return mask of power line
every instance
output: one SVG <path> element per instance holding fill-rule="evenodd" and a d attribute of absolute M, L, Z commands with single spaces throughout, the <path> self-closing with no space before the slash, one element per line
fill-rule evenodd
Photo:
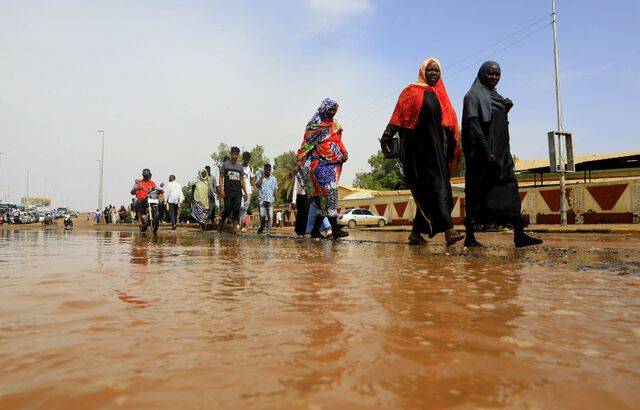
<path fill-rule="evenodd" d="M 457 61 L 452 64 L 448 65 L 448 69 L 449 68 L 453 67 L 481 53 L 490 49 L 499 44 L 532 27 L 552 16 L 549 14 L 524 27 L 513 32 L 505 37 L 478 51 L 462 59 Z"/>
<path fill-rule="evenodd" d="M 499 49 L 494 52 L 487 55 L 481 60 L 477 60 L 470 64 L 465 66 L 461 69 L 453 73 L 446 76 L 445 79 L 448 79 L 482 62 L 487 58 L 497 54 L 513 46 L 530 37 L 548 27 L 553 23 L 548 23 L 534 31 L 524 36 L 502 48 Z"/>
<path fill-rule="evenodd" d="M 522 37 L 515 41 L 510 43 L 506 46 L 492 53 L 487 55 L 481 60 L 474 61 L 474 62 L 469 64 L 449 75 L 443 78 L 449 79 L 458 74 L 472 67 L 476 66 L 487 58 L 491 56 L 495 55 L 521 42 L 546 28 L 552 24 L 549 23 Z M 350 123 L 354 123 L 389 106 L 386 103 L 385 105 L 367 113 L 360 116 L 350 121 Z"/>
<path fill-rule="evenodd" d="M 498 45 L 524 31 L 538 24 L 551 16 L 551 14 L 547 14 L 531 23 L 528 24 L 522 27 L 493 43 L 447 66 L 448 69 L 456 66 L 461 63 L 470 59 Z M 395 93 L 388 94 L 374 101 L 358 107 L 342 116 L 342 118 L 346 118 L 383 100 L 385 100 L 397 94 Z M 544 26 L 545 27 L 551 23 Z"/>
<path fill-rule="evenodd" d="M 448 66 L 450 68 L 468 60 L 486 51 L 491 49 L 509 39 L 539 24 L 539 23 L 552 16 L 551 14 L 548 14 L 522 27 L 493 43 L 459 60 Z M 497 54 L 510 48 L 550 26 L 552 23 L 550 22 L 508 44 L 505 46 L 487 55 L 481 60 L 475 61 L 444 77 L 444 79 L 449 79 L 462 72 L 484 61 L 489 57 Z M 365 109 L 387 100 L 392 97 L 398 94 L 397 90 L 378 99 L 356 108 L 342 115 L 343 119 L 348 118 Z M 388 102 L 380 107 L 376 108 L 356 117 L 355 119 L 348 121 L 352 123 L 359 121 L 388 107 Z"/>

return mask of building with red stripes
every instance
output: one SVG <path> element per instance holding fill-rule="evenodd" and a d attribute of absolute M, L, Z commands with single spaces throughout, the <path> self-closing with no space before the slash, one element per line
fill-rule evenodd
<path fill-rule="evenodd" d="M 569 224 L 628 223 L 640 223 L 640 151 L 616 154 L 601 154 L 575 158 L 576 172 L 568 174 L 566 196 L 569 205 L 568 220 Z M 557 174 L 549 172 L 549 159 L 542 160 L 521 161 L 515 157 L 516 169 L 520 186 L 520 195 L 523 217 L 533 224 L 560 224 L 560 193 Z M 341 211 L 356 208 L 365 208 L 388 218 L 392 224 L 411 224 L 417 208 L 409 190 L 393 191 L 372 191 L 342 186 L 340 192 L 340 201 L 339 206 Z M 452 218 L 455 224 L 463 223 L 465 214 L 464 197 L 464 178 L 452 178 L 453 204 Z"/>

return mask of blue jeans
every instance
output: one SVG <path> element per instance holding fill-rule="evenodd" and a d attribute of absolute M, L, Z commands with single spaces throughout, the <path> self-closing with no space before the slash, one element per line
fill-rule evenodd
<path fill-rule="evenodd" d="M 274 204 L 270 202 L 260 202 L 260 217 L 263 218 L 266 224 L 267 225 L 263 227 L 266 228 L 267 232 L 271 232 L 273 222 Z"/>
<path fill-rule="evenodd" d="M 307 221 L 306 234 L 310 234 L 312 230 L 318 210 L 316 204 L 311 200 L 309 206 L 309 211 Z M 329 222 L 327 217 L 324 217 L 322 223 L 320 230 L 323 231 L 330 230 L 331 226 Z"/>

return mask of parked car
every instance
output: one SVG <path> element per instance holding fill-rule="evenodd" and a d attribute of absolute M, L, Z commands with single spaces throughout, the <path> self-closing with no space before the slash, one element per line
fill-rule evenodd
<path fill-rule="evenodd" d="M 354 228 L 357 226 L 376 226 L 383 227 L 389 222 L 386 217 L 375 214 L 367 209 L 353 209 L 340 214 L 338 218 L 338 224 L 347 226 L 350 228 Z"/>

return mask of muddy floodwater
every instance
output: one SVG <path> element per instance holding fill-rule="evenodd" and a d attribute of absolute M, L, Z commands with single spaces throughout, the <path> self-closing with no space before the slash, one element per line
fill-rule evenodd
<path fill-rule="evenodd" d="M 640 408 L 640 277 L 638 266 L 639 240 L 568 239 L 548 240 L 543 249 L 514 251 L 503 238 L 499 246 L 476 252 L 446 251 L 440 246 L 412 247 L 390 243 L 301 241 L 287 238 L 219 237 L 215 235 L 163 233 L 157 237 L 118 231 L 0 230 L 0 409 L 27 408 L 284 408 L 301 409 L 534 407 L 539 408 Z"/>

